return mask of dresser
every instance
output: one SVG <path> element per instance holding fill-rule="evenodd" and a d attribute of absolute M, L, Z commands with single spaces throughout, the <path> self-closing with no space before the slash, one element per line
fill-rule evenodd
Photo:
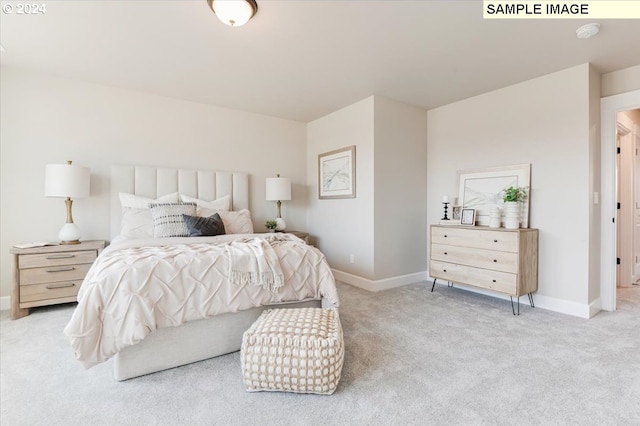
<path fill-rule="evenodd" d="M 513 296 L 518 298 L 518 315 L 519 313 L 519 296 L 528 294 L 530 303 L 533 307 L 533 294 L 537 289 L 538 267 L 538 230 L 531 228 L 511 229 L 470 226 L 432 225 L 430 243 L 430 274 L 434 279 L 433 291 L 437 278 L 454 283 L 460 283 L 505 294 L 511 296 L 513 313 L 516 314 L 513 304 Z"/>
<path fill-rule="evenodd" d="M 105 246 L 105 241 L 84 241 L 79 244 L 69 245 L 62 245 L 28 248 L 13 248 L 9 251 L 13 256 L 13 279 L 11 297 L 11 319 L 20 318 L 29 314 L 29 308 L 77 301 L 77 295 L 83 280 L 94 261 Z"/>

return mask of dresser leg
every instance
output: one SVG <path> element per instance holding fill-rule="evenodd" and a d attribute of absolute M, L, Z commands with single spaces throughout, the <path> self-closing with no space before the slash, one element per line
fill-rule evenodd
<path fill-rule="evenodd" d="M 530 301 L 530 305 L 533 309 L 535 307 L 534 302 L 533 296 L 532 293 L 528 293 L 529 301 Z"/>
<path fill-rule="evenodd" d="M 31 309 L 27 308 L 21 308 L 12 305 L 11 308 L 11 312 L 10 319 L 15 320 L 29 315 Z"/>
<path fill-rule="evenodd" d="M 436 282 L 436 280 L 438 279 L 434 278 L 432 287 L 431 292 L 435 291 L 434 290 L 434 289 Z"/>
<path fill-rule="evenodd" d="M 516 310 L 515 310 L 512 296 L 510 296 L 511 303 L 513 315 L 517 315 L 519 316 L 520 314 L 520 310 L 519 295 L 517 298 L 517 314 L 516 314 Z"/>

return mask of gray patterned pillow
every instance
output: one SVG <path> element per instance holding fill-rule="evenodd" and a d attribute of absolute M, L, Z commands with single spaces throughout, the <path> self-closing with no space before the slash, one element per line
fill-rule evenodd
<path fill-rule="evenodd" d="M 224 225 L 218 213 L 216 213 L 208 217 L 194 216 L 186 214 L 182 215 L 188 229 L 189 237 L 225 235 L 225 230 Z"/>
<path fill-rule="evenodd" d="M 154 235 L 155 238 L 171 237 L 187 237 L 189 234 L 186 224 L 183 218 L 183 214 L 192 215 L 196 215 L 196 203 L 149 203 L 153 223 Z"/>

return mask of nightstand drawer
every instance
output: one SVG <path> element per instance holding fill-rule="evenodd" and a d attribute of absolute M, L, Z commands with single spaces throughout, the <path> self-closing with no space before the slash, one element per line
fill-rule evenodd
<path fill-rule="evenodd" d="M 43 283 L 52 283 L 56 282 L 82 280 L 86 275 L 92 264 L 79 264 L 77 265 L 73 265 L 53 266 L 41 268 L 20 269 L 20 287 Z"/>
<path fill-rule="evenodd" d="M 439 278 L 448 281 L 462 283 L 468 283 L 475 286 L 517 296 L 517 275 L 498 271 L 494 271 L 462 265 L 435 261 L 430 261 L 430 275 L 435 278 Z"/>
<path fill-rule="evenodd" d="M 21 288 L 20 297 L 20 303 L 37 302 L 37 301 L 53 299 L 76 297 L 82 283 L 82 279 L 77 281 L 66 281 L 53 283 L 49 283 L 25 286 Z"/>
<path fill-rule="evenodd" d="M 62 265 L 71 265 L 91 263 L 97 258 L 97 250 L 92 250 L 88 251 L 83 251 L 66 252 L 58 253 L 36 254 L 21 255 L 19 258 L 19 268 L 21 269 L 41 267 L 48 267 Z"/>
<path fill-rule="evenodd" d="M 431 259 L 451 263 L 462 264 L 487 269 L 517 274 L 518 268 L 518 254 L 513 252 L 506 252 L 458 246 L 454 246 L 434 243 L 432 247 Z"/>

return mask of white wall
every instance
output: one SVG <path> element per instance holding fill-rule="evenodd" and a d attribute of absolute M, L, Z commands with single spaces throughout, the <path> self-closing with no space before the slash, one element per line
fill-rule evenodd
<path fill-rule="evenodd" d="M 590 182 L 589 194 L 598 193 L 600 199 L 601 187 L 601 149 L 600 109 L 601 75 L 593 65 L 589 65 L 589 81 L 588 99 L 589 107 L 589 170 Z M 589 247 L 590 256 L 589 261 L 589 287 L 588 302 L 590 306 L 589 318 L 600 310 L 600 264 L 601 228 L 602 218 L 600 205 L 592 202 L 589 205 L 590 230 Z"/>
<path fill-rule="evenodd" d="M 307 124 L 307 171 L 309 190 L 308 228 L 317 239 L 318 246 L 325 253 L 338 279 L 371 290 L 379 290 L 426 279 L 426 183 L 427 179 L 426 146 L 427 112 L 423 109 L 377 96 L 373 96 Z M 319 200 L 317 193 L 318 167 L 318 154 L 356 144 L 357 197 L 353 199 Z M 355 263 L 350 263 L 349 257 L 354 254 Z"/>
<path fill-rule="evenodd" d="M 532 163 L 530 226 L 539 229 L 539 287 L 536 297 L 539 306 L 584 316 L 588 315 L 590 268 L 590 245 L 593 241 L 590 214 L 594 184 L 592 180 L 594 142 L 590 137 L 590 90 L 592 86 L 590 65 L 584 64 L 429 111 L 427 161 L 429 173 L 428 188 L 428 223 L 436 223 L 441 215 L 440 197 L 444 194 L 457 194 L 458 184 L 456 170 L 528 163 Z"/>
<path fill-rule="evenodd" d="M 377 96 L 374 99 L 374 183 L 375 191 L 374 200 L 375 266 L 374 279 L 379 280 L 426 271 L 427 224 L 425 219 L 427 210 L 427 110 Z"/>
<path fill-rule="evenodd" d="M 307 227 L 309 231 L 314 237 L 317 245 L 325 254 L 332 268 L 369 279 L 374 279 L 374 219 L 373 215 L 374 187 L 374 98 L 370 97 L 309 123 L 307 127 L 307 174 L 308 196 Z M 318 200 L 318 155 L 330 151 L 352 145 L 356 145 L 356 198 L 322 200 Z M 355 263 L 348 262 L 350 254 L 354 255 Z"/>
<path fill-rule="evenodd" d="M 640 89 L 640 64 L 635 66 L 601 75 L 601 98 L 624 93 Z"/>
<path fill-rule="evenodd" d="M 83 233 L 83 239 L 109 239 L 109 174 L 111 164 L 138 164 L 250 172 L 250 205 L 257 230 L 264 230 L 264 220 L 276 216 L 275 202 L 264 201 L 265 179 L 278 173 L 293 180 L 293 201 L 283 202 L 282 213 L 290 229 L 306 230 L 306 127 L 303 123 L 189 102 L 3 67 L 1 77 L 0 105 L 1 203 L 0 234 L 1 277 L 0 296 L 10 295 L 11 265 L 9 249 L 15 243 L 28 241 L 57 240 L 57 233 L 65 220 L 65 208 L 62 199 L 48 199 L 43 196 L 45 164 L 63 163 L 68 159 L 92 169 L 91 198 L 74 200 L 74 219 Z"/>

